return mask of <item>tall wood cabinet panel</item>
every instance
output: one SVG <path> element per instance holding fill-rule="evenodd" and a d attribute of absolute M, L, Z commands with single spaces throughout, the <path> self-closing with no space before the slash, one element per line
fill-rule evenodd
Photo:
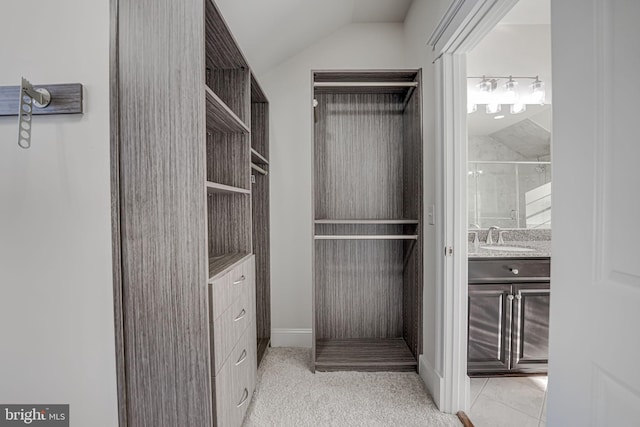
<path fill-rule="evenodd" d="M 268 161 L 268 102 L 215 4 L 211 0 L 159 1 L 112 0 L 112 162 L 115 299 L 120 426 L 240 426 L 256 385 L 257 346 L 270 336 L 268 180 L 255 175 L 255 165 L 266 174 Z"/>
<path fill-rule="evenodd" d="M 382 370 L 415 371 L 421 347 L 422 326 L 422 139 L 420 89 L 420 73 L 417 69 L 396 71 L 338 71 L 314 72 L 314 240 L 314 338 L 313 359 L 315 370 Z"/>

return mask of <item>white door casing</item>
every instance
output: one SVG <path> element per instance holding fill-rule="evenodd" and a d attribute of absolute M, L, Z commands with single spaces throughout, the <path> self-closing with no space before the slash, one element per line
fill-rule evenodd
<path fill-rule="evenodd" d="M 636 0 L 567 0 L 552 3 L 552 67 L 554 88 L 553 197 L 552 283 L 548 415 L 548 426 L 632 427 L 640 425 L 640 331 L 640 146 L 637 123 L 640 118 L 638 71 L 640 67 L 640 3 Z"/>

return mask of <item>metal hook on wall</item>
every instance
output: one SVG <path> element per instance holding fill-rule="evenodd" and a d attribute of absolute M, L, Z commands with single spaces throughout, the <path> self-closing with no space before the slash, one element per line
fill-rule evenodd
<path fill-rule="evenodd" d="M 31 133 L 33 125 L 32 119 L 34 115 L 69 114 L 83 114 L 83 86 L 77 83 L 69 84 L 55 84 L 43 86 L 35 86 L 23 77 L 20 86 L 0 86 L 0 116 L 19 116 L 18 145 L 25 150 L 31 146 Z"/>
<path fill-rule="evenodd" d="M 51 103 L 51 94 L 46 88 L 35 89 L 31 83 L 22 76 L 20 91 L 19 118 L 18 145 L 24 149 L 28 149 L 31 145 L 32 113 L 34 106 L 40 108 L 45 108 Z"/>

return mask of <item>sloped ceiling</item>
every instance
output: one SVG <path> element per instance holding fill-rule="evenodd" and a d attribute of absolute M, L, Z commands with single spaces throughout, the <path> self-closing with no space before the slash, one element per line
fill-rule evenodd
<path fill-rule="evenodd" d="M 215 0 L 224 17 L 255 72 L 260 75 L 321 39 L 350 23 L 358 23 L 403 22 L 413 0 Z"/>

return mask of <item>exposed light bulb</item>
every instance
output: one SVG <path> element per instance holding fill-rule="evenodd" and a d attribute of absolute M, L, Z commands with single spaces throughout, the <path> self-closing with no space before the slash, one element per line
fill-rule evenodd
<path fill-rule="evenodd" d="M 486 110 L 485 108 L 486 114 L 495 114 L 500 112 L 501 110 L 501 104 L 495 102 L 491 102 L 486 105 Z"/>
<path fill-rule="evenodd" d="M 545 84 L 536 77 L 536 80 L 531 84 L 532 96 L 532 101 L 537 104 L 544 105 L 545 103 Z"/>
<path fill-rule="evenodd" d="M 468 103 L 467 107 L 467 111 L 469 115 L 470 114 L 473 113 L 477 111 L 477 104 L 473 103 Z"/>
<path fill-rule="evenodd" d="M 522 113 L 526 111 L 526 104 L 520 102 L 516 102 L 510 106 L 510 113 L 513 114 L 518 114 Z"/>
<path fill-rule="evenodd" d="M 497 88 L 497 80 L 493 79 L 488 79 L 483 77 L 481 81 L 477 86 L 479 90 L 479 98 L 477 103 L 486 104 L 490 103 L 493 97 L 492 96 L 493 91 Z"/>

